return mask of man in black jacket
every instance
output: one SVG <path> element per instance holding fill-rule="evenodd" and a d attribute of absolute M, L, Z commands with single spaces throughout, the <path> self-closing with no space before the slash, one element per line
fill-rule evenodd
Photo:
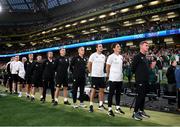
<path fill-rule="evenodd" d="M 43 88 L 42 81 L 42 74 L 43 70 L 42 61 L 42 56 L 40 55 L 37 56 L 37 61 L 33 63 L 32 68 L 32 87 L 31 91 L 32 93 L 31 97 L 31 101 L 34 101 L 35 99 L 35 88 L 39 88 L 41 97 L 40 98 L 42 101 L 42 93 L 43 89 L 42 86 Z"/>
<path fill-rule="evenodd" d="M 163 57 L 161 55 L 157 61 L 158 73 L 158 83 L 160 84 L 162 80 L 162 71 L 164 62 L 163 61 Z"/>
<path fill-rule="evenodd" d="M 167 71 L 166 75 L 168 82 L 168 95 L 170 96 L 174 96 L 172 95 L 176 96 L 176 85 L 175 72 L 177 63 L 174 59 L 174 61 L 172 61 L 170 66 Z M 172 99 L 168 99 L 168 104 L 170 104 L 170 105 L 176 102 Z"/>
<path fill-rule="evenodd" d="M 53 59 L 53 52 L 48 52 L 47 55 L 48 58 L 43 62 L 43 73 L 42 77 L 43 85 L 43 98 L 42 102 L 44 103 L 46 98 L 46 91 L 49 87 L 51 90 L 52 103 L 54 103 L 54 93 L 55 89 L 54 86 L 55 82 L 54 84 L 55 67 L 55 61 Z"/>
<path fill-rule="evenodd" d="M 85 79 L 86 69 L 87 61 L 85 57 L 84 58 L 85 51 L 84 47 L 80 47 L 78 50 L 78 56 L 72 58 L 71 65 L 70 64 L 70 69 L 73 74 L 73 92 L 72 90 L 73 96 L 73 101 L 74 105 L 73 106 L 74 108 L 78 108 L 78 105 L 76 104 L 77 98 L 77 92 L 79 86 L 80 89 L 80 95 L 79 97 L 80 101 L 80 105 L 81 107 L 85 107 L 87 106 L 83 104 L 84 89 L 86 80 Z"/>
<path fill-rule="evenodd" d="M 54 105 L 57 105 L 58 103 L 58 97 L 60 93 L 60 88 L 63 88 L 64 98 L 64 104 L 69 105 L 70 105 L 70 104 L 67 98 L 68 96 L 68 72 L 69 64 L 69 60 L 66 56 L 65 58 L 66 52 L 66 51 L 63 47 L 59 52 L 60 54 L 59 59 L 58 57 L 55 61 L 55 68 L 56 72 L 57 72 L 55 77 L 56 83 L 55 99 L 55 101 Z"/>
<path fill-rule="evenodd" d="M 135 105 L 134 112 L 132 117 L 136 120 L 142 120 L 142 118 L 147 117 L 149 117 L 144 111 L 145 98 L 147 91 L 149 80 L 149 71 L 148 62 L 146 58 L 146 53 L 148 52 L 149 46 L 147 42 L 145 41 L 144 41 L 140 43 L 140 53 L 139 53 L 135 56 L 134 57 L 132 64 L 132 72 L 135 73 L 136 90 L 137 94 Z"/>
<path fill-rule="evenodd" d="M 32 83 L 32 66 L 34 62 L 33 59 L 33 54 L 29 54 L 28 57 L 28 61 L 25 62 L 24 65 L 25 70 L 26 74 L 25 73 L 26 87 L 26 97 L 29 98 L 30 96 L 31 87 Z"/>

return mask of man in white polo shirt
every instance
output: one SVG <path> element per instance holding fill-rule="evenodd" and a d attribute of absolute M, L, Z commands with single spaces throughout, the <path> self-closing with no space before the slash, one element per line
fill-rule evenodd
<path fill-rule="evenodd" d="M 18 66 L 19 64 L 18 70 L 19 74 L 18 72 L 18 93 L 19 93 L 18 97 L 22 97 L 22 87 L 25 81 L 25 75 L 24 62 L 23 64 L 24 58 L 22 58 L 22 63 L 20 60 L 19 62 Z"/>
<path fill-rule="evenodd" d="M 10 69 L 12 76 L 13 85 L 12 90 L 13 88 L 13 93 L 14 93 L 18 92 L 15 90 L 17 90 L 18 76 L 18 71 L 19 65 L 18 67 L 19 63 L 19 56 L 15 56 L 14 59 L 15 60 L 10 63 Z"/>
<path fill-rule="evenodd" d="M 104 96 L 104 90 L 105 86 L 104 77 L 105 76 L 104 72 L 105 58 L 106 60 L 105 55 L 102 54 L 103 48 L 102 44 L 98 44 L 97 46 L 96 44 L 96 52 L 92 54 L 89 58 L 88 63 L 88 69 L 91 75 L 92 85 L 91 83 L 91 88 L 90 103 L 89 112 L 93 112 L 94 111 L 93 108 L 93 102 L 96 90 L 99 90 L 99 107 L 98 109 L 102 110 L 106 108 L 103 106 Z"/>
<path fill-rule="evenodd" d="M 108 115 L 111 116 L 115 116 L 112 110 L 112 102 L 114 93 L 115 93 L 116 99 L 116 105 L 115 112 L 120 114 L 120 113 L 124 114 L 125 113 L 121 110 L 120 105 L 120 99 L 121 89 L 123 81 L 123 67 L 122 69 L 123 63 L 123 57 L 124 56 L 120 55 L 121 48 L 119 44 L 118 43 L 114 43 L 113 45 L 112 43 L 112 48 L 114 52 L 113 54 L 109 55 L 108 60 L 107 58 L 106 66 L 107 78 L 109 78 L 109 87 L 108 104 Z"/>
<path fill-rule="evenodd" d="M 19 61 L 19 56 L 15 56 L 15 58 L 13 62 L 11 62 L 10 66 L 10 70 L 12 75 L 13 83 L 13 90 L 15 94 L 17 85 L 18 85 L 18 93 L 19 93 L 18 97 L 21 97 L 22 96 L 21 89 L 20 83 L 21 85 L 23 78 L 24 80 L 25 72 L 23 63 Z"/>

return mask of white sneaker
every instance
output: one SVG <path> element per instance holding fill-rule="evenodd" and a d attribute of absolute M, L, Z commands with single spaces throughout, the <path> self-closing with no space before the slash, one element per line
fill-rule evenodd
<path fill-rule="evenodd" d="M 73 104 L 73 108 L 78 108 L 78 105 L 77 104 Z"/>
<path fill-rule="evenodd" d="M 22 94 L 19 94 L 18 97 L 22 97 Z"/>
<path fill-rule="evenodd" d="M 125 114 L 124 110 L 123 112 L 121 108 L 117 108 L 119 109 L 115 109 L 115 113 L 120 114 Z"/>
<path fill-rule="evenodd" d="M 87 105 L 86 105 L 82 103 L 80 105 L 81 108 L 87 108 Z"/>
<path fill-rule="evenodd" d="M 101 111 L 107 110 L 107 108 L 103 105 L 102 105 L 97 108 Z"/>

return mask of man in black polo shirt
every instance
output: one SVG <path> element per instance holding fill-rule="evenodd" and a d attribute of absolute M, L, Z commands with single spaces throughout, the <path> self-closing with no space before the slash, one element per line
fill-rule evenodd
<path fill-rule="evenodd" d="M 66 52 L 67 51 L 63 48 L 59 50 L 61 51 L 59 52 L 60 54 L 59 59 L 58 57 L 55 61 L 55 69 L 57 73 L 56 74 L 55 81 L 56 79 L 56 88 L 55 97 L 55 101 L 54 105 L 57 105 L 58 103 L 58 97 L 60 93 L 60 88 L 63 87 L 64 97 L 64 104 L 70 105 L 70 103 L 69 103 L 67 98 L 68 94 L 68 74 L 69 60 L 66 56 L 65 58 Z"/>
<path fill-rule="evenodd" d="M 48 58 L 43 62 L 43 73 L 42 77 L 43 85 L 43 101 L 42 101 L 44 104 L 46 97 L 46 92 L 49 87 L 51 90 L 52 103 L 54 103 L 54 90 L 55 92 L 54 87 L 54 83 L 55 67 L 55 61 L 53 59 L 53 52 L 48 52 L 47 55 Z"/>
<path fill-rule="evenodd" d="M 135 56 L 134 57 L 132 64 L 132 72 L 135 73 L 136 90 L 137 94 L 135 105 L 134 112 L 132 117 L 136 120 L 142 120 L 142 118 L 147 118 L 151 117 L 144 112 L 145 97 L 146 95 L 149 82 L 149 69 L 148 62 L 146 58 L 146 54 L 148 51 L 149 47 L 148 42 L 144 41 L 143 40 L 140 44 L 140 53 L 139 53 Z"/>
<path fill-rule="evenodd" d="M 35 88 L 39 88 L 41 97 L 40 96 L 40 100 L 42 100 L 42 93 L 43 89 L 42 86 L 43 88 L 42 81 L 42 74 L 43 70 L 42 61 L 42 56 L 40 55 L 37 56 L 37 61 L 33 63 L 32 70 L 32 87 L 31 91 L 32 93 L 31 97 L 31 101 L 34 101 L 35 99 Z"/>
<path fill-rule="evenodd" d="M 28 57 L 28 61 L 25 62 L 24 65 L 25 70 L 26 74 L 25 73 L 26 87 L 26 97 L 29 98 L 30 96 L 31 87 L 32 83 L 32 66 L 34 62 L 33 61 L 33 54 L 29 54 Z"/>
<path fill-rule="evenodd" d="M 85 51 L 84 47 L 80 47 L 78 50 L 78 56 L 72 58 L 71 65 L 70 64 L 70 69 L 73 74 L 73 92 L 72 90 L 73 96 L 73 101 L 74 105 L 73 106 L 74 108 L 78 108 L 78 105 L 76 104 L 77 98 L 77 92 L 79 86 L 80 89 L 80 97 L 79 95 L 80 103 L 80 107 L 86 108 L 85 107 L 87 106 L 83 104 L 84 89 L 86 80 L 85 79 L 86 69 L 87 61 L 85 57 L 84 58 Z"/>

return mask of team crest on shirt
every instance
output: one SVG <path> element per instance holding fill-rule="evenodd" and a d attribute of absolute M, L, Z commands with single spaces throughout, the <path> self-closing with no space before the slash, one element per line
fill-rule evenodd
<path fill-rule="evenodd" d="M 69 59 L 65 59 L 66 63 L 68 60 Z"/>
<path fill-rule="evenodd" d="M 51 63 L 54 64 L 54 62 Z"/>
<path fill-rule="evenodd" d="M 145 58 L 141 57 L 142 60 Z"/>
<path fill-rule="evenodd" d="M 38 67 L 38 64 L 36 64 L 36 67 Z"/>
<path fill-rule="evenodd" d="M 26 64 L 29 65 L 29 62 Z"/>
<path fill-rule="evenodd" d="M 79 57 L 77 60 L 80 61 Z"/>
<path fill-rule="evenodd" d="M 63 60 L 59 59 L 59 63 L 60 62 Z"/>
<path fill-rule="evenodd" d="M 86 61 L 85 57 L 84 60 L 85 61 Z"/>
<path fill-rule="evenodd" d="M 46 65 L 48 65 L 48 62 L 46 62 Z"/>

